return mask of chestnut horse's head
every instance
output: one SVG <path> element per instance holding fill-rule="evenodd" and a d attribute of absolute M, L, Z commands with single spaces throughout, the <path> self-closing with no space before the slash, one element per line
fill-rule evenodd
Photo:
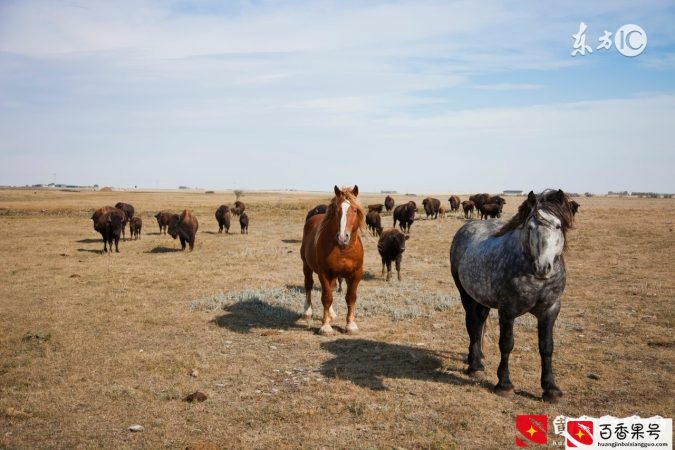
<path fill-rule="evenodd" d="M 337 231 L 336 238 L 338 243 L 341 247 L 345 247 L 350 244 L 353 234 L 363 227 L 364 219 L 364 210 L 357 201 L 358 191 L 358 186 L 355 185 L 353 189 L 345 188 L 341 189 L 336 186 L 334 188 L 335 196 L 331 202 L 324 218 L 323 225 L 337 224 Z"/>

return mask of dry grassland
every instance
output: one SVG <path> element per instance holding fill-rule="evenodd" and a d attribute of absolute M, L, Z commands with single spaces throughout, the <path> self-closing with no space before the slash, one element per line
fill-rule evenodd
<path fill-rule="evenodd" d="M 517 392 L 510 400 L 492 394 L 499 357 L 495 311 L 489 320 L 485 379 L 471 379 L 463 373 L 467 344 L 463 311 L 450 276 L 448 254 L 451 239 L 464 220 L 450 213 L 447 219 L 415 221 L 403 261 L 403 282 L 384 283 L 374 237 L 364 237 L 366 275 L 360 286 L 356 309 L 360 335 L 317 336 L 319 307 L 310 328 L 300 319 L 304 298 L 299 250 L 304 216 L 310 207 L 328 199 L 328 194 L 290 193 L 247 193 L 243 198 L 250 216 L 250 235 L 242 236 L 235 221 L 229 235 L 218 235 L 214 212 L 220 203 L 234 203 L 232 193 L 125 193 L 0 191 L 0 448 L 514 448 L 516 414 L 675 416 L 674 389 L 675 199 L 582 198 L 576 229 L 569 234 L 568 283 L 555 332 L 554 370 L 565 395 L 557 406 L 541 402 L 535 319 L 524 316 L 517 321 L 510 373 Z M 133 204 L 144 220 L 142 240 L 121 242 L 119 254 L 101 255 L 102 243 L 90 220 L 93 209 L 119 201 Z M 162 208 L 177 211 L 190 207 L 201 222 L 194 253 L 180 253 L 180 242 L 159 234 L 153 215 Z M 336 300 L 337 324 L 343 329 L 346 309 L 343 298 Z M 203 403 L 186 403 L 182 398 L 198 390 L 209 396 Z M 505 216 L 510 217 L 523 199 L 508 197 Z M 362 204 L 381 202 L 383 195 L 363 195 Z M 127 431 L 132 423 L 144 426 L 142 433 Z M 385 216 L 382 222 L 391 227 L 391 216 Z"/>

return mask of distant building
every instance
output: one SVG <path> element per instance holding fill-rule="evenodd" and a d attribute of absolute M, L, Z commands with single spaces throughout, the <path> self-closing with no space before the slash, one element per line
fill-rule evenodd
<path fill-rule="evenodd" d="M 381 194 L 397 194 L 397 191 L 395 190 L 381 190 Z"/>
<path fill-rule="evenodd" d="M 503 193 L 504 195 L 521 196 L 523 195 L 523 191 L 521 190 L 504 190 Z"/>

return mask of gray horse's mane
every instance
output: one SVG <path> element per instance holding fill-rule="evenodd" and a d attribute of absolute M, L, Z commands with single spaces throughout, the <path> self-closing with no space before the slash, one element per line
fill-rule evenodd
<path fill-rule="evenodd" d="M 570 198 L 561 190 L 548 189 L 536 196 L 531 190 L 527 199 L 520 205 L 517 213 L 495 233 L 495 236 L 502 236 L 524 225 L 532 214 L 539 210 L 545 211 L 553 215 L 559 219 L 561 223 L 561 229 L 565 240 L 564 249 L 567 250 L 567 231 L 573 228 L 574 222 L 574 214 Z"/>

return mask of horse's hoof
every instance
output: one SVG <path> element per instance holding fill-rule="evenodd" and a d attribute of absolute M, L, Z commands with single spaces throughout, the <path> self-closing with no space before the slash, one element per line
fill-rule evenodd
<path fill-rule="evenodd" d="M 465 373 L 470 377 L 473 378 L 480 378 L 483 376 L 484 372 L 484 370 L 482 369 L 466 369 Z"/>
<path fill-rule="evenodd" d="M 545 402 L 550 403 L 558 403 L 563 394 L 558 388 L 553 388 L 555 389 L 551 389 L 544 392 L 542 398 Z"/>
<path fill-rule="evenodd" d="M 496 394 L 502 397 L 508 398 L 513 396 L 514 391 L 514 387 L 512 385 L 504 386 L 500 386 L 499 384 L 495 386 L 494 391 Z"/>
<path fill-rule="evenodd" d="M 346 328 L 347 334 L 356 334 L 358 331 L 358 327 L 355 322 L 351 322 L 347 324 Z"/>
<path fill-rule="evenodd" d="M 326 324 L 321 326 L 319 330 L 319 334 L 323 336 L 334 336 L 334 331 L 330 324 Z"/>

